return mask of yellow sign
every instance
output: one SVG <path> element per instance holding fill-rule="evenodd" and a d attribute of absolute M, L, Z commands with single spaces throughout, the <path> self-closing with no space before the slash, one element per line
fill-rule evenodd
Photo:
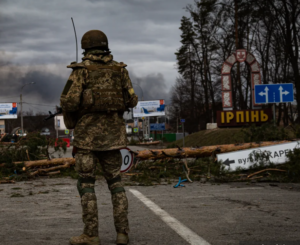
<path fill-rule="evenodd" d="M 272 117 L 272 113 L 270 109 L 261 109 L 259 110 L 246 110 L 226 111 L 218 111 L 217 114 L 217 121 L 218 127 L 223 126 L 238 126 L 245 125 L 251 123 L 257 123 L 259 124 L 270 121 Z"/>

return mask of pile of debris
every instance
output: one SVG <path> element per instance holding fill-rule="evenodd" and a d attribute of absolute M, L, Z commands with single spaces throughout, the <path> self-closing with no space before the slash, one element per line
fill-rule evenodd
<path fill-rule="evenodd" d="M 16 143 L 6 142 L 0 142 L 0 179 L 9 180 L 14 179 L 21 177 L 28 178 L 33 177 L 39 174 L 48 175 L 56 174 L 58 169 L 63 167 L 55 165 L 64 165 L 65 168 L 70 165 L 68 160 L 65 164 L 56 164 L 57 159 L 52 159 L 54 153 L 65 152 L 66 150 L 66 143 L 61 140 L 57 140 L 52 138 L 48 138 L 37 133 L 31 133 L 26 136 L 19 139 Z M 58 160 L 58 162 L 62 162 L 64 160 Z"/>
<path fill-rule="evenodd" d="M 164 149 L 146 150 L 134 152 L 135 158 L 135 164 L 126 175 L 131 176 L 131 180 L 143 182 L 146 178 L 148 183 L 154 180 L 159 182 L 161 178 L 167 179 L 174 178 L 178 178 L 183 172 L 188 181 L 192 182 L 192 179 L 200 180 L 215 180 L 226 181 L 231 180 L 238 181 L 253 180 L 263 178 L 271 172 L 278 172 L 282 173 L 287 171 L 279 166 L 265 168 L 255 172 L 236 171 L 233 173 L 225 169 L 225 165 L 216 161 L 216 154 L 229 152 L 279 144 L 286 143 L 290 141 L 276 141 L 272 142 L 248 143 L 239 144 L 219 145 L 212 146 L 174 148 L 168 149 Z M 75 158 L 57 158 L 51 159 L 47 159 L 24 161 L 17 161 L 13 162 L 13 166 L 21 166 L 22 171 L 29 177 L 42 176 L 48 176 L 60 174 L 62 169 L 68 169 L 75 164 Z M 0 168 L 5 168 L 6 164 L 2 163 Z M 11 178 L 6 178 L 7 182 L 11 181 Z M 30 157 L 27 150 L 28 159 Z"/>

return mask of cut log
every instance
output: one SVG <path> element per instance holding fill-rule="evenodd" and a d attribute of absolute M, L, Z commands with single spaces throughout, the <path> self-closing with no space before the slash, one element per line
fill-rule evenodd
<path fill-rule="evenodd" d="M 161 142 L 159 141 L 153 141 L 151 142 L 143 142 L 136 144 L 139 145 L 157 145 Z"/>
<path fill-rule="evenodd" d="M 48 176 L 53 175 L 60 174 L 60 171 L 56 171 L 54 172 L 50 172 L 45 175 L 50 175 Z"/>
<path fill-rule="evenodd" d="M 125 173 L 122 175 L 129 176 L 140 175 L 144 173 Z"/>
<path fill-rule="evenodd" d="M 263 178 L 265 176 L 256 176 L 258 177 L 253 177 L 248 180 L 253 180 Z"/>
<path fill-rule="evenodd" d="M 75 164 L 75 159 L 73 158 L 55 158 L 50 160 L 46 159 L 44 160 L 30 161 L 26 161 L 25 160 L 24 165 L 26 168 L 42 166 L 55 165 L 63 165 L 67 163 L 74 164 Z M 24 162 L 22 162 L 15 162 L 15 164 L 20 164 Z"/>
<path fill-rule="evenodd" d="M 273 142 L 248 143 L 240 144 L 217 145 L 211 146 L 205 146 L 198 148 L 189 147 L 164 149 L 148 150 L 139 151 L 135 158 L 142 160 L 152 160 L 168 158 L 172 157 L 175 158 L 196 158 L 207 157 L 211 156 L 216 153 L 222 153 L 235 151 L 247 149 L 260 147 L 286 143 L 291 141 L 275 141 Z"/>
<path fill-rule="evenodd" d="M 52 171 L 64 168 L 69 168 L 71 166 L 71 162 L 67 162 L 66 164 L 57 166 L 44 169 L 39 169 L 29 174 L 32 176 L 39 175 L 37 174 L 42 174 Z"/>
<path fill-rule="evenodd" d="M 12 180 L 0 180 L 0 184 L 14 183 L 13 184 L 16 182 Z"/>

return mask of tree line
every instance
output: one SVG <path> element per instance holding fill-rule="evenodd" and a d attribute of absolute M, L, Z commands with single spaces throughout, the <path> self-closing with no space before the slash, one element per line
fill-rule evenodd
<path fill-rule="evenodd" d="M 282 122 L 285 126 L 291 123 L 299 122 L 300 102 L 300 62 L 299 57 L 300 27 L 300 0 L 266 0 L 262 1 L 250 0 L 195 0 L 194 3 L 186 6 L 187 16 L 181 17 L 181 45 L 176 53 L 178 76 L 172 94 L 172 115 L 174 123 L 181 118 L 186 118 L 185 128 L 190 133 L 205 129 L 207 123 L 216 122 L 216 110 L 222 110 L 221 87 L 221 68 L 226 58 L 238 49 L 245 49 L 255 56 L 261 67 L 261 78 L 263 84 L 275 83 L 293 83 L 295 93 L 294 97 L 296 103 L 282 104 L 276 105 L 277 113 L 277 124 Z M 233 105 L 233 110 L 251 109 L 252 100 L 251 89 L 251 69 L 247 64 L 237 62 L 231 70 Z"/>

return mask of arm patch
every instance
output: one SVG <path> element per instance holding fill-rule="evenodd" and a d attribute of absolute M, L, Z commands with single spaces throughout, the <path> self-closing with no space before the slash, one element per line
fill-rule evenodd
<path fill-rule="evenodd" d="M 72 80 L 68 80 L 66 84 L 62 93 L 62 95 L 67 95 L 69 91 L 71 86 L 72 86 L 73 82 Z"/>
<path fill-rule="evenodd" d="M 132 88 L 130 88 L 129 91 L 128 91 L 131 96 L 134 94 L 134 89 Z"/>

